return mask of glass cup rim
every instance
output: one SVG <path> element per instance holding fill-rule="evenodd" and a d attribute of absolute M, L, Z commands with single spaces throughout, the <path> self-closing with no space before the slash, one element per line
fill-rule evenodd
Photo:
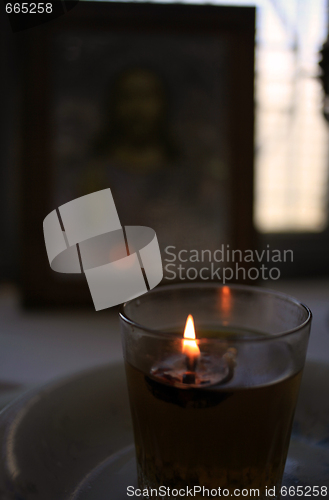
<path fill-rule="evenodd" d="M 159 286 L 152 290 L 147 292 L 147 294 L 154 294 L 172 290 L 180 290 L 198 288 L 209 288 L 218 289 L 226 287 L 236 290 L 254 291 L 263 295 L 272 295 L 286 300 L 305 310 L 307 317 L 302 323 L 292 329 L 284 330 L 274 335 L 262 336 L 257 338 L 253 337 L 234 338 L 234 342 L 263 342 L 276 340 L 280 338 L 288 336 L 301 330 L 307 326 L 312 321 L 312 313 L 309 307 L 294 297 L 288 294 L 267 288 L 245 285 L 234 284 L 228 285 L 213 283 L 177 283 L 175 284 Z M 159 338 L 177 340 L 177 335 L 163 330 L 150 328 L 138 323 L 130 318 L 125 311 L 125 307 L 132 302 L 138 300 L 140 296 L 120 304 L 119 313 L 120 319 L 124 322 L 152 336 Z M 212 342 L 218 340 L 222 341 L 225 337 L 225 333 L 220 339 L 211 339 Z M 209 339 L 201 339 L 198 340 L 201 344 L 204 340 L 209 342 Z"/>

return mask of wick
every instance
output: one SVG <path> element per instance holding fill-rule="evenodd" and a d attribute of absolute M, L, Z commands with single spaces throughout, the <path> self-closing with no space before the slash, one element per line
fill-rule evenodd
<path fill-rule="evenodd" d="M 195 372 L 197 363 L 197 357 L 191 356 L 186 356 L 186 363 L 188 371 L 193 372 Z"/>
<path fill-rule="evenodd" d="M 187 370 L 184 374 L 183 377 L 183 383 L 188 384 L 195 384 L 196 375 L 195 373 L 197 362 L 197 357 L 190 356 L 186 356 L 186 360 Z"/>
<path fill-rule="evenodd" d="M 188 371 L 186 372 L 185 372 L 183 376 L 182 381 L 185 384 L 195 384 L 195 372 Z"/>

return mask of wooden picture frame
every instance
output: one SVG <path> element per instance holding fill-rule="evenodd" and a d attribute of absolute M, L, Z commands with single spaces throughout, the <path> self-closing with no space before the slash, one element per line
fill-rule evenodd
<path fill-rule="evenodd" d="M 222 241 L 237 249 L 254 249 L 254 235 L 252 216 L 253 192 L 254 106 L 254 51 L 255 9 L 250 7 L 235 7 L 199 5 L 99 2 L 81 2 L 73 10 L 56 20 L 18 35 L 22 65 L 21 231 L 22 265 L 22 292 L 24 304 L 28 306 L 52 306 L 93 305 L 84 276 L 61 275 L 50 270 L 43 239 L 42 222 L 48 213 L 67 201 L 109 185 L 89 183 L 88 187 L 81 190 L 77 187 L 85 170 L 94 173 L 99 162 L 92 150 L 91 144 L 102 138 L 102 125 L 94 130 L 93 114 L 88 107 L 103 109 L 105 80 L 112 81 L 110 95 L 116 95 L 114 74 L 124 75 L 130 67 L 144 73 L 144 83 L 147 71 L 165 75 L 163 87 L 176 107 L 171 115 L 171 137 L 184 136 L 186 154 L 180 164 L 188 164 L 189 171 L 175 167 L 175 175 L 164 169 L 164 183 L 176 186 L 176 197 L 187 200 L 185 204 L 162 216 L 167 227 L 181 227 L 182 241 L 189 240 L 189 235 L 198 234 L 206 227 L 205 236 L 191 237 L 190 246 L 217 245 Z M 63 120 L 74 98 L 87 117 L 78 114 L 77 123 L 85 123 L 82 133 L 75 123 L 75 165 L 85 163 L 76 175 L 77 166 L 70 167 L 69 154 L 63 145 L 69 134 Z M 142 209 L 143 197 L 138 198 L 123 217 L 122 224 L 149 225 L 157 231 L 162 252 L 161 226 L 155 228 L 150 214 L 157 211 L 156 195 L 141 218 L 135 218 Z M 89 157 L 80 161 L 76 145 L 80 139 L 81 151 L 89 143 Z M 76 186 L 66 192 L 60 185 L 66 174 Z M 125 213 L 124 200 L 117 204 L 119 215 Z M 222 221 L 224 238 L 218 233 L 217 221 Z M 220 208 L 221 198 L 225 198 L 225 205 Z M 123 178 L 122 191 L 128 186 Z M 224 172 L 225 181 L 217 180 Z M 166 210 L 173 205 L 170 197 Z M 224 169 L 218 165 L 220 161 L 225 163 Z M 191 181 L 187 187 L 183 187 L 185 181 Z M 225 150 L 224 160 L 219 155 Z M 197 153 L 190 154 L 194 146 Z"/>

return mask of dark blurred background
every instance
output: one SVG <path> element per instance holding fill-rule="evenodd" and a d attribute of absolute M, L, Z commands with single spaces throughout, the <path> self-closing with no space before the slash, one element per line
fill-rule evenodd
<path fill-rule="evenodd" d="M 139 194 L 133 202 L 141 207 L 145 198 L 152 207 L 144 209 L 153 215 L 149 222 L 168 220 L 170 207 L 180 202 L 182 219 L 176 223 L 194 229 L 190 219 L 197 220 L 204 239 L 197 242 L 201 249 L 211 241 L 215 249 L 222 242 L 230 242 L 228 226 L 232 221 L 222 216 L 229 201 L 226 121 L 230 110 L 224 110 L 220 117 L 212 113 L 212 103 L 225 103 L 228 84 L 220 79 L 231 62 L 226 57 L 225 37 L 217 41 L 210 38 L 194 47 L 198 39 L 191 34 L 183 41 L 172 35 L 172 53 L 178 45 L 187 63 L 183 81 L 175 77 L 179 59 L 166 61 L 165 51 L 149 69 L 153 58 L 147 54 L 147 37 L 139 43 L 144 58 L 127 57 L 121 39 L 75 31 L 68 35 L 56 35 L 51 54 L 52 122 L 46 124 L 54 138 L 51 146 L 41 143 L 40 148 L 48 147 L 51 164 L 59 166 L 52 177 L 54 199 L 49 204 L 50 210 L 79 195 L 108 186 L 104 161 L 113 163 L 114 185 L 135 184 L 131 169 L 122 176 L 116 167 L 130 155 L 128 163 L 153 180 L 146 190 L 145 185 L 138 186 Z M 255 143 L 254 143 L 254 172 L 249 175 L 253 184 L 253 228 L 249 227 L 250 240 L 257 249 L 293 249 L 294 261 L 280 264 L 281 280 L 265 283 L 267 287 L 282 289 L 309 303 L 316 313 L 315 331 L 309 355 L 327 360 L 329 349 L 328 101 L 323 88 L 328 90 L 326 39 L 328 34 L 327 0 L 272 0 L 252 4 L 251 2 L 224 2 L 238 9 L 241 4 L 256 6 L 255 72 Z M 45 34 L 50 27 L 33 28 L 28 36 L 24 32 L 13 34 L 3 8 L 1 8 L 1 148 L 0 151 L 0 379 L 20 385 L 41 382 L 89 366 L 121 358 L 117 311 L 23 309 L 32 304 L 23 296 L 26 270 L 26 229 L 21 222 L 27 220 L 24 179 L 28 177 L 22 144 L 30 132 L 24 128 L 26 113 L 36 113 L 36 122 L 43 113 L 37 90 L 43 88 L 44 68 L 34 67 L 33 79 L 28 73 L 34 56 L 32 30 L 43 30 Z M 140 81 L 149 99 L 144 109 L 152 109 L 145 119 L 157 124 L 161 139 L 152 137 L 156 147 L 140 157 L 125 147 L 110 148 L 110 141 L 120 143 L 112 124 L 104 124 L 104 109 L 124 107 L 124 89 Z M 88 63 L 103 53 L 94 76 L 72 69 L 82 53 Z M 183 106 L 180 89 L 187 88 L 194 105 L 194 114 Z M 154 213 L 151 194 L 163 200 L 163 211 Z M 183 193 L 171 189 L 187 177 L 190 183 Z M 41 199 L 49 186 L 35 185 L 35 192 Z M 198 193 L 199 206 L 188 201 L 188 193 Z M 178 111 L 173 116 L 165 108 L 171 99 Z M 219 73 L 212 72 L 215 60 L 222 61 Z M 122 76 L 127 68 L 137 68 L 137 74 Z M 65 175 L 65 192 L 55 176 Z M 48 267 L 45 253 L 35 259 Z M 65 295 L 65 278 L 56 278 Z M 121 75 L 121 84 L 114 89 L 115 75 Z M 77 287 L 88 292 L 82 276 Z M 208 77 L 223 85 L 212 87 Z M 125 214 L 123 223 L 136 223 Z M 180 238 L 177 230 L 168 237 Z M 114 94 L 114 103 L 104 96 Z M 76 16 L 80 4 L 69 15 Z M 162 167 L 151 170 L 152 162 Z M 198 64 L 198 72 L 192 71 L 194 63 Z M 157 39 L 158 46 L 169 43 Z M 69 89 L 74 84 L 74 100 Z M 160 194 L 153 187 L 163 186 Z M 110 127 L 104 140 L 104 128 Z"/>

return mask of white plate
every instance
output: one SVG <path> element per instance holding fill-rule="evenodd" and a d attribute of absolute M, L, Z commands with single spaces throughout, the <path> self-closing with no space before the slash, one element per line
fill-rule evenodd
<path fill-rule="evenodd" d="M 25 394 L 0 413 L 0 438 L 2 453 L 0 465 L 0 500 L 127 500 L 126 487 L 136 485 L 136 477 L 132 430 L 123 367 L 118 365 L 90 371 Z M 309 362 L 305 370 L 284 479 L 286 485 L 329 486 L 329 365 Z"/>

